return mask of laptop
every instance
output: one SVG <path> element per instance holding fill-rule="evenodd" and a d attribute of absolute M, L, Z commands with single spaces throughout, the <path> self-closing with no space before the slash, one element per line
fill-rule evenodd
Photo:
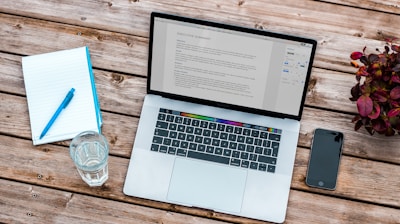
<path fill-rule="evenodd" d="M 285 219 L 303 108 L 317 42 L 311 39 L 275 33 L 254 29 L 161 13 L 153 12 L 151 16 L 150 31 L 147 93 L 145 97 L 123 191 L 127 195 L 164 202 L 205 209 L 255 219 L 282 223 Z"/>

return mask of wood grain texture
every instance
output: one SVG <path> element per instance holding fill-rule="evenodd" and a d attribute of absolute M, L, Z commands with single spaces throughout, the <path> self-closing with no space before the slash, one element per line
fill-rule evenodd
<path fill-rule="evenodd" d="M 147 81 L 144 77 L 139 77 L 118 73 L 95 69 L 93 71 L 101 109 L 128 115 L 139 116 L 144 97 L 146 93 L 146 87 Z M 0 87 L 2 91 L 18 95 L 26 96 L 24 84 L 21 63 L 21 56 L 17 56 L 9 54 L 0 53 Z"/>
<path fill-rule="evenodd" d="M 3 14 L 0 14 L 0 51 L 9 52 L 21 55 L 28 55 L 45 53 L 60 50 L 84 46 L 88 46 L 90 50 L 91 60 L 94 67 L 145 76 L 147 65 L 147 47 L 148 49 L 147 39 L 139 37 L 106 31 L 98 30 L 91 28 L 80 27 L 34 19 Z"/>
<path fill-rule="evenodd" d="M 335 191 L 320 190 L 312 189 L 305 184 L 305 180 L 309 157 L 309 150 L 298 148 L 293 176 L 292 187 L 296 189 L 300 189 L 310 191 L 315 191 L 324 194 L 333 195 L 346 198 L 365 200 L 374 203 L 384 204 L 390 206 L 394 206 L 400 208 L 400 188 L 400 178 L 392 174 L 400 172 L 400 167 L 392 164 L 376 162 L 372 162 L 368 160 L 345 156 L 341 157 L 337 187 Z M 393 186 L 393 189 L 388 190 L 388 185 Z"/>
<path fill-rule="evenodd" d="M 135 223 L 139 224 L 162 223 L 181 224 L 194 223 L 222 224 L 224 222 L 193 216 L 130 204 L 122 203 L 110 200 L 87 196 L 75 193 L 57 190 L 0 179 L 0 195 L 2 195 L 0 202 L 0 222 L 5 223 L 11 222 L 32 223 Z"/>
<path fill-rule="evenodd" d="M 309 108 L 306 107 L 302 117 L 299 141 L 298 145 L 304 147 L 310 147 L 311 140 L 314 129 L 321 127 L 328 129 L 339 130 L 344 133 L 345 137 L 344 146 L 344 154 L 375 160 L 400 164 L 400 151 L 398 148 L 400 136 L 394 136 L 390 138 L 379 135 L 370 136 L 366 130 L 362 129 L 358 131 L 354 131 L 354 125 L 351 121 L 353 115 L 349 115 L 317 109 Z M 29 139 L 31 139 L 29 116 L 27 107 L 26 98 L 22 97 L 9 95 L 0 93 L 0 98 L 2 102 L 0 105 L 0 133 L 9 134 Z M 123 115 L 114 114 L 107 112 L 103 112 L 103 116 L 104 120 L 103 129 L 107 137 L 112 144 L 111 153 L 114 153 L 114 147 L 118 155 L 128 158 L 130 154 L 137 126 L 138 119 Z M 107 105 L 107 100 L 100 97 L 100 101 Z M 68 142 L 62 142 L 62 144 L 67 146 Z"/>
<path fill-rule="evenodd" d="M 115 72 L 110 72 L 98 69 L 94 69 L 95 80 L 100 100 L 101 108 L 108 111 L 113 111 L 129 115 L 139 116 L 143 99 L 146 92 L 146 79 Z M 306 105 L 322 107 L 350 113 L 357 113 L 356 105 L 349 100 L 351 87 L 356 83 L 355 76 L 345 73 L 327 70 L 326 69 L 314 68 L 311 76 L 307 93 Z M 1 90 L 10 93 L 20 95 L 25 95 L 25 91 L 21 63 L 21 57 L 9 54 L 0 53 L 0 86 Z M 127 107 L 124 105 L 131 105 L 131 107 Z"/>
<path fill-rule="evenodd" d="M 305 105 L 312 106 L 321 108 L 325 108 L 338 111 L 342 111 L 348 113 L 357 113 L 357 108 L 355 103 L 349 100 L 351 96 L 350 91 L 351 89 L 356 83 L 355 75 L 346 73 L 340 72 L 317 68 L 313 68 L 308 87 Z"/>
<path fill-rule="evenodd" d="M 214 212 L 167 204 L 126 196 L 121 192 L 129 160 L 111 156 L 109 163 L 109 171 L 110 179 L 101 188 L 90 188 L 81 180 L 70 158 L 67 147 L 50 145 L 32 146 L 30 141 L 14 141 L 12 137 L 0 136 L 0 147 L 2 151 L 0 155 L 0 177 L 20 182 L 54 188 L 65 191 L 88 195 L 147 206 L 177 212 L 181 212 L 229 221 L 238 221 L 242 223 L 254 223 L 255 221 Z M 341 171 L 338 182 L 338 188 L 335 192 L 319 190 L 305 186 L 304 183 L 305 169 L 308 160 L 309 150 L 299 148 L 297 155 L 291 193 L 289 201 L 289 211 L 293 203 L 295 212 L 292 221 L 296 221 L 297 216 L 306 217 L 318 216 L 320 210 L 308 210 L 309 206 L 318 205 L 333 212 L 332 217 L 324 217 L 333 220 L 338 214 L 343 212 L 344 208 L 349 209 L 345 216 L 350 216 L 361 213 L 356 205 L 374 210 L 381 211 L 370 215 L 380 217 L 399 217 L 400 213 L 396 213 L 390 209 L 381 209 L 377 206 L 331 198 L 327 196 L 312 196 L 311 192 L 324 194 L 339 195 L 344 198 L 386 204 L 396 207 L 400 207 L 400 203 L 398 199 L 400 180 L 391 174 L 400 172 L 400 167 L 393 165 L 373 162 L 344 156 L 342 160 Z M 309 192 L 299 194 L 296 189 Z M 295 206 L 304 202 L 308 206 Z M 365 216 L 362 220 L 368 220 L 369 214 Z M 336 202 L 334 207 L 329 203 L 332 201 Z M 390 184 L 382 185 L 382 180 Z M 363 192 L 359 189 L 369 189 Z M 291 217 L 288 213 L 288 222 Z"/>
<path fill-rule="evenodd" d="M 348 115 L 340 113 L 326 111 L 317 109 L 305 108 L 302 118 L 301 123 L 299 142 L 298 145 L 306 147 L 310 147 L 313 134 L 313 131 L 317 128 L 322 128 L 341 131 L 344 135 L 344 141 L 343 152 L 346 154 L 368 159 L 372 160 L 385 161 L 393 163 L 400 164 L 400 152 L 399 147 L 400 137 L 399 135 L 388 137 L 376 134 L 372 136 L 364 129 L 360 129 L 359 131 L 354 131 L 354 124 L 350 122 L 354 115 Z"/>
<path fill-rule="evenodd" d="M 306 107 L 303 114 L 289 201 L 286 223 L 400 223 L 400 136 L 388 137 L 378 135 L 370 136 L 363 128 L 355 133 L 351 119 L 357 111 L 355 104 L 348 100 L 350 88 L 355 84 L 354 68 L 349 65 L 351 52 L 367 46 L 369 51 L 382 46 L 385 38 L 398 35 L 395 25 L 400 23 L 399 1 L 359 0 L 302 0 L 298 1 L 286 0 L 212 0 L 208 1 L 188 0 L 184 1 L 176 0 L 129 0 L 97 1 L 22 0 L 18 1 L 2 1 L 0 7 L 0 222 L 11 223 L 195 223 L 266 223 L 260 221 L 199 209 L 125 196 L 122 190 L 146 90 L 149 18 L 151 11 L 158 11 L 290 34 L 311 37 L 319 41 L 306 101 Z M 81 180 L 68 154 L 69 140 L 37 146 L 32 145 L 29 119 L 21 66 L 21 56 L 36 54 L 77 47 L 88 45 L 94 68 L 95 80 L 104 122 L 102 129 L 110 143 L 110 178 L 103 187 L 90 188 Z M 310 142 L 315 128 L 324 128 L 343 131 L 345 138 L 337 189 L 333 192 L 307 187 L 304 182 L 308 163 Z"/>
<path fill-rule="evenodd" d="M 397 14 L 400 14 L 400 4 L 398 0 L 387 0 L 383 1 L 379 0 L 362 0 L 364 1 L 356 0 L 323 0 L 320 2 L 329 2 L 335 4 L 340 4 L 352 7 L 358 7 L 366 9 L 370 9 L 372 8 L 379 11 Z"/>
<path fill-rule="evenodd" d="M 119 59 L 130 59 L 134 53 L 135 62 L 128 60 L 124 67 L 114 59 L 111 64 L 102 65 L 95 56 L 94 66 L 110 66 L 106 69 L 116 69 L 126 72 L 133 72 L 132 64 L 145 66 L 147 57 L 143 54 L 144 50 L 140 39 L 123 33 L 147 37 L 148 31 L 149 15 L 151 11 L 159 11 L 246 26 L 267 29 L 272 31 L 312 37 L 318 40 L 319 44 L 316 59 L 315 66 L 341 71 L 350 72 L 355 71 L 349 64 L 349 56 L 352 51 L 361 49 L 366 45 L 372 49 L 383 44 L 383 36 L 394 36 L 398 34 L 393 30 L 393 24 L 400 23 L 400 17 L 393 15 L 338 5 L 311 1 L 247 1 L 239 5 L 237 1 L 184 1 L 165 1 L 161 3 L 154 1 L 139 1 L 135 2 L 119 0 L 111 2 L 87 2 L 83 10 L 78 2 L 65 3 L 61 5 L 57 2 L 39 1 L 35 5 L 28 1 L 16 3 L 12 1 L 0 6 L 0 11 L 32 17 L 44 18 L 68 24 L 80 25 L 80 27 L 57 24 L 53 26 L 49 23 L 36 21 L 36 25 L 41 27 L 40 38 L 49 40 L 52 44 L 46 52 L 64 47 L 69 48 L 83 43 L 88 45 L 96 51 L 114 51 L 115 53 L 100 56 L 105 58 L 114 55 L 119 55 Z M 10 32 L 11 36 L 25 34 L 27 43 L 32 36 L 29 32 L 35 25 L 27 18 L 22 19 L 14 18 L 15 23 L 7 25 L 18 28 L 19 32 L 8 28 L 6 32 Z M 33 54 L 41 52 L 31 45 L 29 51 L 19 52 L 19 54 Z M 21 47 L 21 43 L 12 43 L 10 39 L 4 39 L 6 43 Z M 82 27 L 92 27 L 112 31 L 106 32 L 93 29 L 86 29 Z M 136 74 L 145 75 L 145 69 L 141 68 Z M 130 54 L 121 47 L 132 47 Z M 62 31 L 69 33 L 62 35 L 52 33 Z M 115 49 L 108 47 L 109 44 L 119 45 Z M 40 43 L 33 42 L 29 44 L 41 46 Z M 83 35 L 77 37 L 78 32 Z M 108 43 L 111 39 L 115 43 Z M 59 41 L 50 41 L 55 38 Z M 145 61 L 136 61 L 140 58 Z M 48 9 L 43 10 L 43 5 Z M 374 28 L 379 26 L 379 30 Z"/>
<path fill-rule="evenodd" d="M 399 223 L 400 217 L 399 209 L 383 207 L 335 198 L 317 194 L 310 194 L 306 192 L 298 191 L 291 191 L 289 203 L 289 209 L 285 223 L 332 223 L 344 224 L 342 223 Z"/>
<path fill-rule="evenodd" d="M 104 135 L 106 135 L 110 145 L 110 153 L 119 156 L 129 157 L 131 152 L 137 127 L 138 120 L 137 118 L 105 112 L 102 112 L 103 118 L 103 123 L 102 130 Z M 0 133 L 16 136 L 31 140 L 31 135 L 29 117 L 26 98 L 22 97 L 4 94 L 0 93 Z M 57 142 L 61 145 L 68 146 L 70 141 Z"/>
<path fill-rule="evenodd" d="M 0 180 L 1 187 L 0 192 L 2 196 L 0 206 L 1 211 L 0 216 L 0 222 L 59 223 L 134 223 L 168 223 L 172 224 L 187 223 L 206 223 L 215 224 L 224 222 L 192 216 L 156 209 L 112 201 L 59 190 L 55 190 L 33 185 L 4 180 Z M 395 209 L 383 209 L 380 207 L 354 202 L 342 202 L 338 199 L 317 195 L 311 195 L 307 193 L 294 191 L 291 195 L 291 200 L 289 206 L 294 207 L 288 212 L 287 223 L 310 223 L 309 220 L 314 220 L 314 223 L 322 223 L 333 222 L 336 220 L 335 216 L 341 213 L 340 223 L 351 222 L 355 220 L 373 223 L 378 223 L 383 220 L 387 220 L 395 224 L 399 216 Z M 301 208 L 311 211 L 319 210 L 328 215 L 322 216 L 316 215 L 312 212 L 305 212 Z M 95 205 L 97 209 L 93 209 L 91 205 Z M 357 206 L 358 210 L 350 209 Z"/>

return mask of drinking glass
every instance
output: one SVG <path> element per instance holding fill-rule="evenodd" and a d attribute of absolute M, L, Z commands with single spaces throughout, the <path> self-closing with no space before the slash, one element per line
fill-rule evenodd
<path fill-rule="evenodd" d="M 91 187 L 96 186 L 101 186 L 108 178 L 108 157 L 109 149 L 107 139 L 102 135 L 96 132 L 92 131 L 86 131 L 79 134 L 71 140 L 70 149 L 70 155 L 82 179 Z"/>

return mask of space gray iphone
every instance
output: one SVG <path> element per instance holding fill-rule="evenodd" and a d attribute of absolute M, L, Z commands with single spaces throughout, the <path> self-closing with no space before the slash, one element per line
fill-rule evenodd
<path fill-rule="evenodd" d="M 306 179 L 306 184 L 312 187 L 316 187 L 325 189 L 334 190 L 336 187 L 337 178 L 339 167 L 342 149 L 343 141 L 343 133 L 335 131 L 322 129 L 317 129 L 314 131 L 314 135 L 311 147 L 311 151 L 307 174 Z"/>

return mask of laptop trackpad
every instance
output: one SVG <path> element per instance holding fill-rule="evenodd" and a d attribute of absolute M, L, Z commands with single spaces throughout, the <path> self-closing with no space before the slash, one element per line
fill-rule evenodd
<path fill-rule="evenodd" d="M 215 210 L 233 212 L 237 213 L 240 212 L 245 186 L 247 171 L 217 164 L 180 158 L 176 158 L 168 194 L 168 200 L 189 205 Z"/>

